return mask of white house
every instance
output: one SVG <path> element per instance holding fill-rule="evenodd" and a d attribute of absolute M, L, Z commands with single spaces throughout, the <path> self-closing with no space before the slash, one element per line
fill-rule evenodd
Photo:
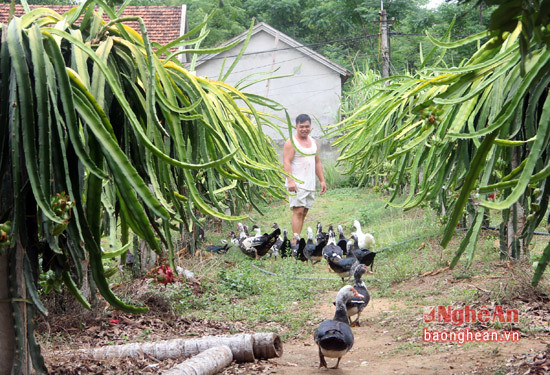
<path fill-rule="evenodd" d="M 261 95 L 279 103 L 287 109 L 293 125 L 297 114 L 308 113 L 313 121 L 313 136 L 317 138 L 323 134 L 319 126 L 326 126 L 337 122 L 343 84 L 351 72 L 265 23 L 260 23 L 253 27 L 251 38 L 243 55 L 225 82 L 240 88 L 238 82 L 253 74 L 246 82 L 251 82 L 265 76 L 292 75 L 287 77 L 271 79 L 253 84 L 241 91 Z M 229 50 L 219 53 L 200 56 L 195 67 L 196 75 L 218 80 L 223 63 L 225 72 L 238 55 L 247 36 L 248 31 L 228 41 L 224 45 L 240 40 L 239 44 Z M 283 139 L 279 133 L 267 127 L 263 130 L 281 145 Z M 275 113 L 264 107 L 256 107 L 285 119 L 284 111 Z M 269 75 L 258 75 L 258 73 L 275 71 Z"/>

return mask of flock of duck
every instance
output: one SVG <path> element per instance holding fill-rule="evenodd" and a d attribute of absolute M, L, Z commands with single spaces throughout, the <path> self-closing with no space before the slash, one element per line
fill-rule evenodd
<path fill-rule="evenodd" d="M 333 318 L 325 320 L 319 325 L 314 334 L 314 338 L 319 350 L 320 367 L 327 367 L 325 357 L 337 358 L 337 362 L 334 368 L 338 368 L 342 356 L 352 348 L 354 341 L 354 337 L 351 327 L 359 324 L 359 318 L 361 313 L 370 301 L 370 296 L 362 277 L 365 273 L 372 273 L 373 262 L 376 252 L 370 250 L 375 243 L 374 237 L 368 233 L 363 233 L 359 221 L 355 220 L 354 225 L 356 230 L 348 239 L 344 235 L 342 226 L 338 225 L 338 240 L 331 224 L 327 232 L 323 232 L 321 223 L 317 223 L 317 232 L 314 240 L 312 227 L 307 228 L 307 240 L 294 233 L 295 245 L 288 237 L 288 233 L 284 229 L 281 238 L 281 231 L 276 223 L 271 226 L 274 230 L 270 233 L 262 233 L 259 227 L 255 225 L 251 228 L 255 234 L 250 234 L 246 225 L 238 223 L 238 234 L 231 232 L 231 243 L 239 248 L 247 256 L 258 259 L 268 254 L 283 257 L 293 257 L 301 261 L 309 261 L 313 264 L 320 262 L 323 258 L 327 261 L 330 268 L 343 279 L 353 276 L 354 284 L 345 286 L 340 289 L 334 303 L 336 310 Z M 225 243 L 223 248 L 226 252 L 229 244 Z M 351 321 L 352 316 L 356 316 L 355 321 Z"/>

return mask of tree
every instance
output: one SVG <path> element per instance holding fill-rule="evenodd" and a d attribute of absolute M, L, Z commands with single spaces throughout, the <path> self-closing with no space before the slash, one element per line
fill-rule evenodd
<path fill-rule="evenodd" d="M 192 0 L 187 2 L 188 10 L 189 27 L 192 28 L 203 22 L 205 18 L 214 13 L 208 24 L 209 29 L 209 33 L 204 43 L 205 46 L 216 46 L 242 33 L 249 27 L 252 18 L 244 8 L 244 1 L 240 0 L 223 1 L 217 0 Z"/>
<path fill-rule="evenodd" d="M 348 114 L 345 125 L 334 132 L 345 132 L 335 143 L 342 147 L 341 160 L 349 163 L 350 172 L 357 171 L 364 180 L 373 176 L 386 175 L 385 187 L 394 191 L 392 200 L 406 187 L 408 191 L 407 197 L 400 205 L 408 209 L 427 202 L 438 210 L 446 224 L 441 246 L 447 246 L 458 224 L 465 215 L 470 216 L 468 231 L 451 263 L 452 268 L 465 252 L 468 265 L 472 262 L 479 233 L 489 209 L 500 210 L 503 216 L 500 228 L 502 255 L 507 258 L 518 259 L 528 254 L 528 246 L 535 230 L 547 214 L 550 188 L 550 97 L 547 92 L 550 79 L 550 54 L 548 50 L 549 32 L 540 25 L 547 25 L 550 20 L 540 5 L 520 1 L 508 2 L 495 0 L 489 3 L 498 5 L 491 18 L 490 33 L 483 32 L 458 42 L 442 42 L 432 39 L 433 44 L 448 49 L 491 38 L 465 62 L 452 67 L 438 65 L 425 68 L 408 77 L 389 77 L 391 84 L 364 102 L 359 109 Z M 550 258 L 550 245 L 545 248 L 532 282 L 536 285 Z M 525 9 L 519 18 L 509 8 L 513 10 Z"/>
<path fill-rule="evenodd" d="M 1 370 L 16 373 L 46 372 L 39 348 L 33 338 L 33 312 L 47 313 L 37 293 L 38 275 L 50 269 L 86 308 L 92 305 L 81 290 L 95 287 L 109 304 L 123 311 L 138 313 L 145 310 L 120 301 L 110 290 L 102 260 L 105 255 L 100 246 L 103 211 L 111 210 L 122 231 L 122 244 L 127 243 L 129 230 L 143 239 L 151 249 L 167 256 L 173 267 L 172 231 L 177 223 L 194 232 L 200 224 L 200 215 L 236 220 L 244 217 L 224 214 L 227 208 L 234 212 L 236 203 L 260 199 L 263 194 L 281 197 L 285 195 L 282 178 L 284 173 L 269 139 L 261 131 L 262 117 L 254 110 L 253 101 L 223 82 L 212 82 L 189 73 L 171 52 L 183 39 L 153 50 L 142 20 L 138 33 L 125 25 L 116 10 L 102 2 L 97 3 L 111 20 L 106 24 L 93 9 L 96 2 L 89 1 L 63 15 L 47 10 L 15 18 L 0 28 L 0 153 L 1 194 L 0 207 L 0 270 L 9 270 L 0 274 L 1 322 L 14 325 L 1 327 L 0 352 L 4 354 Z M 245 107 L 237 107 L 237 98 Z M 93 282 L 86 277 L 89 269 Z"/>

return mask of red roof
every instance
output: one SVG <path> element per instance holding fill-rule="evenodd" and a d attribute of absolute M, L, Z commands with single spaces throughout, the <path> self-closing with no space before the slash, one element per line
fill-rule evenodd
<path fill-rule="evenodd" d="M 148 35 L 150 40 L 164 45 L 182 35 L 184 29 L 181 24 L 183 19 L 182 14 L 183 6 L 128 6 L 124 9 L 122 17 L 137 16 L 142 18 L 148 31 Z M 78 5 L 29 5 L 30 9 L 41 8 L 48 8 L 53 10 L 60 14 L 63 14 Z M 6 24 L 8 19 L 10 4 L 4 3 L 0 5 L 0 23 Z M 19 5 L 15 5 L 15 15 L 20 16 L 24 14 L 23 6 Z M 135 22 L 124 22 L 128 25 L 140 33 L 139 23 Z M 104 20 L 108 18 L 104 13 Z"/>

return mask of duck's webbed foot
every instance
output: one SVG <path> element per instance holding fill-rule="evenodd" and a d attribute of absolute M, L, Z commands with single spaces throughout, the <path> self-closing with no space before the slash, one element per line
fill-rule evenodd
<path fill-rule="evenodd" d="M 335 366 L 330 369 L 337 369 L 340 361 L 341 359 L 341 357 L 339 357 Z"/>

